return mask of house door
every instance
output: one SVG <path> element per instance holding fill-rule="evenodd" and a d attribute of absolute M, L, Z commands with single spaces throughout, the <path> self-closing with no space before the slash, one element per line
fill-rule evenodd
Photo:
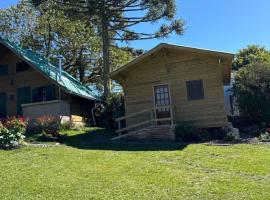
<path fill-rule="evenodd" d="M 171 116 L 171 110 L 170 106 L 171 102 L 170 95 L 169 86 L 167 85 L 159 85 L 154 87 L 155 104 L 156 110 L 156 115 L 157 119 L 166 118 L 170 118 Z M 158 125 L 167 124 L 168 124 L 169 121 L 161 121 L 157 123 Z"/>
<path fill-rule="evenodd" d="M 6 93 L 0 93 L 0 118 L 6 118 L 7 116 L 7 97 Z"/>
<path fill-rule="evenodd" d="M 22 106 L 22 104 L 31 103 L 31 88 L 29 87 L 21 87 L 23 88 L 18 88 L 17 91 L 17 114 L 18 116 L 22 116 L 23 115 L 22 110 L 21 104 Z"/>

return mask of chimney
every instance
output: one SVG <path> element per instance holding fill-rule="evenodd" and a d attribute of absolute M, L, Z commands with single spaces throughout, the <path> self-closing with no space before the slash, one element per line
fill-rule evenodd
<path fill-rule="evenodd" d="M 62 62 L 63 56 L 59 55 L 58 57 L 59 61 L 59 69 L 58 80 L 61 81 L 62 81 Z"/>

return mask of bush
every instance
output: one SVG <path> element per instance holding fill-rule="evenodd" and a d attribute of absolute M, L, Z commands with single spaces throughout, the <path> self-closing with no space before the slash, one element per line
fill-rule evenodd
<path fill-rule="evenodd" d="M 175 136 L 177 141 L 190 142 L 202 142 L 214 140 L 218 140 L 233 141 L 237 140 L 239 136 L 240 135 L 232 131 L 228 128 L 216 128 L 202 129 L 198 129 L 191 125 L 192 124 L 184 123 L 178 123 L 176 127 L 175 128 Z"/>
<path fill-rule="evenodd" d="M 38 125 L 41 127 L 43 136 L 47 136 L 58 137 L 60 136 L 59 132 L 60 128 L 60 123 L 59 119 L 53 116 L 49 115 L 44 115 L 46 116 L 39 117 L 37 120 Z"/>
<path fill-rule="evenodd" d="M 245 116 L 250 121 L 254 123 L 261 122 L 268 122 L 270 119 L 270 77 L 270 64 L 266 63 L 253 63 L 241 69 L 236 73 L 235 82 L 233 88 L 233 92 L 236 98 L 240 113 L 241 116 Z"/>
<path fill-rule="evenodd" d="M 175 136 L 177 141 L 197 141 L 198 139 L 198 137 L 196 133 L 196 129 L 190 124 L 186 123 L 178 123 L 175 128 Z"/>
<path fill-rule="evenodd" d="M 259 140 L 263 142 L 270 142 L 270 134 L 267 132 L 263 132 L 265 133 L 261 133 L 259 137 Z"/>
<path fill-rule="evenodd" d="M 85 124 L 83 123 L 75 123 L 71 121 L 70 122 L 66 121 L 68 122 L 60 123 L 59 129 L 62 130 L 76 130 L 78 131 L 83 129 L 84 127 L 85 129 Z"/>
<path fill-rule="evenodd" d="M 124 97 L 122 93 L 113 93 L 106 99 L 105 104 L 105 108 L 99 111 L 98 115 L 99 115 L 98 125 L 102 127 L 104 127 L 110 130 L 114 130 L 117 129 L 117 124 L 115 123 L 115 119 L 124 115 L 125 115 L 124 104 Z"/>
<path fill-rule="evenodd" d="M 192 124 L 186 123 L 178 123 L 176 127 L 175 128 L 175 133 L 176 139 L 177 141 L 190 142 L 208 141 L 211 140 L 211 134 L 205 129 L 198 129 L 191 125 Z"/>
<path fill-rule="evenodd" d="M 27 121 L 22 118 L 7 118 L 4 123 L 2 122 L 0 122 L 0 148 L 5 149 L 9 149 L 17 147 L 21 145 L 22 144 L 25 137 L 25 135 L 24 137 L 26 131 Z"/>

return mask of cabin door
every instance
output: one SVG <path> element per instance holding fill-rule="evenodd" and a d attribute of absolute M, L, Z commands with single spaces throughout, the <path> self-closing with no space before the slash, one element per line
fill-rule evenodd
<path fill-rule="evenodd" d="M 170 118 L 171 116 L 171 109 L 170 105 L 171 103 L 169 87 L 168 85 L 157 85 L 159 86 L 154 86 L 154 93 L 156 112 L 156 118 L 159 119 L 166 118 Z M 166 121 L 159 121 L 158 120 L 157 125 L 164 125 L 170 123 L 170 120 Z"/>
<path fill-rule="evenodd" d="M 2 118 L 6 118 L 7 116 L 7 97 L 6 93 L 0 93 L 0 119 Z"/>

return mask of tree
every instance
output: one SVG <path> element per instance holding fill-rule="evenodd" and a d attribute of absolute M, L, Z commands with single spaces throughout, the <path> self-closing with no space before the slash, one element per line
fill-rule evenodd
<path fill-rule="evenodd" d="M 243 67 L 252 63 L 253 62 L 270 62 L 270 51 L 269 51 L 264 47 L 257 45 L 249 45 L 248 47 L 241 50 L 237 53 L 235 59 L 233 63 L 233 68 L 234 70 L 238 70 Z"/>
<path fill-rule="evenodd" d="M 101 81 L 100 78 L 101 71 L 96 61 L 101 58 L 100 45 L 100 39 L 94 31 L 94 28 L 80 20 L 72 20 L 64 15 L 63 11 L 57 9 L 55 2 L 52 0 L 45 2 L 36 7 L 30 4 L 28 0 L 22 0 L 16 5 L 9 8 L 0 10 L 0 34 L 2 37 L 41 54 L 52 62 L 58 63 L 57 55 L 61 55 L 64 57 L 63 68 L 84 83 L 90 85 Z"/>
<path fill-rule="evenodd" d="M 31 4 L 29 4 L 27 0 L 22 0 L 15 6 L 13 6 L 7 9 L 0 9 L 0 36 L 4 38 L 8 38 L 10 40 L 17 43 L 20 43 L 23 37 L 28 36 L 26 35 L 31 35 L 36 25 L 36 19 L 38 15 L 36 11 Z"/>
<path fill-rule="evenodd" d="M 110 81 L 109 77 L 110 69 L 110 48 L 114 41 L 122 41 L 141 40 L 167 37 L 170 33 L 174 32 L 179 35 L 183 33 L 184 24 L 182 20 L 175 20 L 176 6 L 175 0 L 121 0 L 117 1 L 113 0 L 87 0 L 83 1 L 71 0 L 61 0 L 63 1 L 58 1 L 60 8 L 65 10 L 68 15 L 72 18 L 77 18 L 84 19 L 90 23 L 95 23 L 97 26 L 101 36 L 102 40 L 103 70 L 103 74 L 104 96 L 107 97 L 110 92 Z M 150 33 L 142 32 L 140 33 L 133 30 L 132 27 L 142 23 L 154 23 L 160 21 L 160 20 L 167 21 L 167 23 L 162 24 L 157 31 Z M 32 0 L 35 6 L 46 0 Z"/>
<path fill-rule="evenodd" d="M 236 98 L 238 104 L 239 110 L 241 115 L 246 117 L 253 122 L 269 122 L 270 118 L 270 76 L 270 64 L 265 62 L 264 63 L 260 62 L 254 62 L 242 68 L 236 73 L 235 82 L 233 86 L 233 92 Z"/>

